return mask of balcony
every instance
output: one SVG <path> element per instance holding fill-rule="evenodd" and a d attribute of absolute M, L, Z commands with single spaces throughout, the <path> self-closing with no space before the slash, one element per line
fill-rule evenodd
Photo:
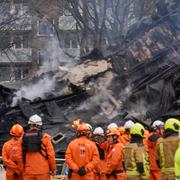
<path fill-rule="evenodd" d="M 32 50 L 31 48 L 23 49 L 17 49 L 11 48 L 13 49 L 8 50 L 7 54 L 3 53 L 0 53 L 0 63 L 28 63 L 29 61 L 29 64 L 32 60 Z"/>

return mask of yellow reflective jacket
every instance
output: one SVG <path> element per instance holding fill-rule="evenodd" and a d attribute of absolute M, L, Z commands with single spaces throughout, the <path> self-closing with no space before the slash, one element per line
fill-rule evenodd
<path fill-rule="evenodd" d="M 180 141 L 180 137 L 176 136 L 170 136 L 168 137 L 163 139 L 159 139 L 157 143 L 156 160 L 159 161 L 160 169 L 161 169 L 161 173 L 165 172 L 169 172 L 174 173 L 174 159 L 175 153 L 178 147 L 178 145 Z"/>
<path fill-rule="evenodd" d="M 136 143 L 130 143 L 126 144 L 126 145 L 124 149 L 123 156 L 123 158 L 127 177 L 130 176 L 138 176 L 142 179 L 147 180 L 149 176 L 149 162 L 148 153 L 146 151 L 145 147 Z M 138 170 L 137 165 L 137 163 L 143 163 L 144 173 L 140 173 Z"/>

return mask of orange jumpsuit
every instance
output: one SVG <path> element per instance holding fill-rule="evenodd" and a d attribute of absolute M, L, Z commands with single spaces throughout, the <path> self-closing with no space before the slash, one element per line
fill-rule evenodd
<path fill-rule="evenodd" d="M 144 130 L 143 140 L 143 144 L 146 150 L 148 151 L 148 139 L 150 135 L 148 130 Z"/>
<path fill-rule="evenodd" d="M 46 153 L 47 159 L 39 152 L 27 152 L 25 156 L 25 170 L 24 179 L 26 180 L 30 180 L 34 179 L 39 180 L 50 180 L 50 171 L 56 171 L 55 153 L 51 142 L 51 138 L 48 134 L 44 134 L 42 137 L 42 140 L 43 148 Z"/>
<path fill-rule="evenodd" d="M 106 160 L 106 165 L 104 169 L 103 168 L 101 174 L 105 174 L 107 175 L 107 179 L 110 180 L 125 180 L 125 173 L 124 173 L 122 161 L 123 161 L 123 145 L 120 143 L 116 143 L 111 145 L 110 146 L 107 153 Z M 113 174 L 113 172 L 117 171 L 116 172 L 116 178 Z"/>
<path fill-rule="evenodd" d="M 17 139 L 12 138 L 12 139 L 8 141 L 3 145 L 2 152 L 2 157 L 3 161 L 6 166 L 6 180 L 21 180 L 23 179 L 22 175 L 23 169 L 23 164 L 22 147 L 22 139 Z M 18 176 L 16 175 L 15 174 L 15 173 L 19 175 Z"/>
<path fill-rule="evenodd" d="M 98 145 L 104 152 L 104 156 L 102 159 L 100 155 L 100 160 L 98 164 L 95 165 L 95 169 L 94 174 L 95 178 L 94 176 L 94 180 L 107 180 L 107 178 L 105 174 L 100 174 L 101 170 L 101 169 L 105 168 L 105 158 L 108 148 L 109 145 L 107 141 L 106 141 L 102 143 L 99 143 Z"/>
<path fill-rule="evenodd" d="M 128 142 L 130 141 L 131 137 L 131 135 L 129 133 L 125 132 L 124 134 L 119 136 L 118 139 L 119 142 L 124 145 Z"/>
<path fill-rule="evenodd" d="M 156 156 L 157 140 L 161 137 L 156 133 L 154 132 L 153 134 L 152 132 L 148 139 L 148 151 L 150 163 L 150 175 L 149 180 L 158 180 L 162 179 L 160 177 L 160 169 L 157 164 L 156 161 Z"/>
<path fill-rule="evenodd" d="M 72 173 L 72 177 L 71 175 L 70 180 L 94 180 L 94 170 L 95 166 L 99 161 L 99 155 L 98 150 L 94 142 L 90 141 L 86 136 L 81 136 L 81 137 L 74 139 L 76 140 L 71 141 L 67 148 L 65 155 L 65 158 L 67 163 L 69 167 L 73 172 Z M 83 176 L 81 176 L 77 173 L 80 167 L 84 167 L 86 172 L 87 173 Z"/>

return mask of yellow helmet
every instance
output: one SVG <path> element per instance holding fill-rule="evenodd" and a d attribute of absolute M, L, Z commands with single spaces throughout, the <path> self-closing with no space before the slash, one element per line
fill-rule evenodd
<path fill-rule="evenodd" d="M 166 120 L 168 121 L 165 122 L 164 128 L 165 130 L 170 129 L 176 132 L 179 132 L 180 125 L 180 121 L 178 119 L 174 118 L 170 118 Z"/>
<path fill-rule="evenodd" d="M 144 133 L 145 128 L 144 127 L 143 125 L 139 123 L 135 123 L 131 128 L 130 130 L 130 134 L 135 135 L 140 135 L 142 137 Z"/>

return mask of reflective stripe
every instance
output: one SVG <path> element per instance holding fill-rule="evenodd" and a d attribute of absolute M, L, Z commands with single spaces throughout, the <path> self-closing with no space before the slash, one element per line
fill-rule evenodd
<path fill-rule="evenodd" d="M 141 174 L 139 172 L 135 171 L 126 171 L 126 175 L 129 176 L 139 176 Z"/>
<path fill-rule="evenodd" d="M 165 161 L 164 150 L 163 143 L 160 143 L 160 152 L 162 160 L 161 165 L 161 172 L 174 172 L 174 167 L 172 167 L 166 168 L 165 165 Z"/>

